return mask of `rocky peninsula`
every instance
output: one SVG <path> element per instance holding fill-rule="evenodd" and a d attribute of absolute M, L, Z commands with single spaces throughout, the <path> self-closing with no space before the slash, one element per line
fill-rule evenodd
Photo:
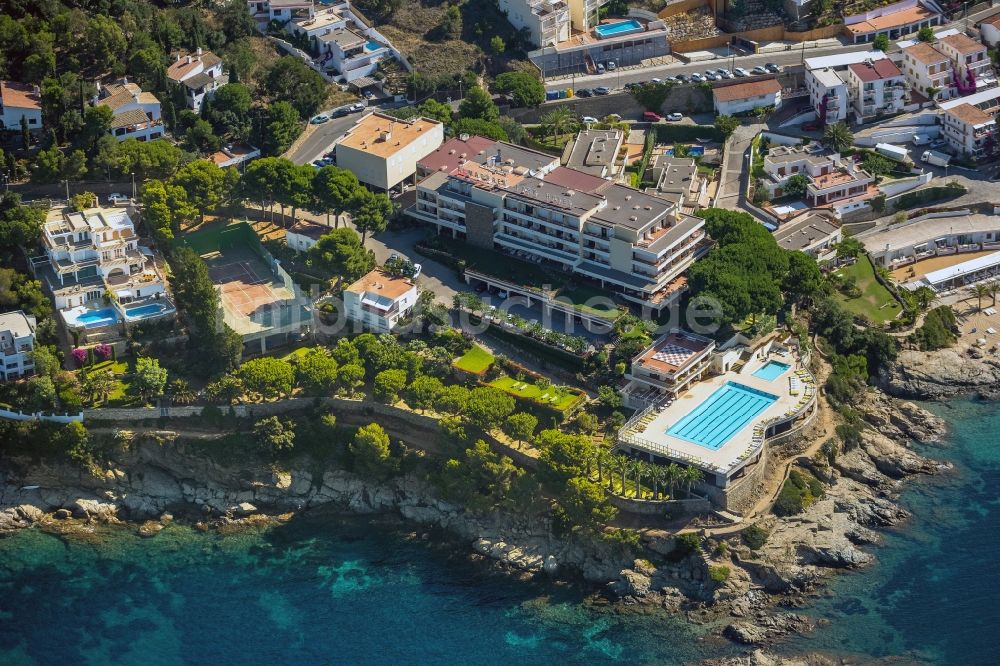
<path fill-rule="evenodd" d="M 882 371 L 880 383 L 887 393 L 903 398 L 937 400 L 972 394 L 987 400 L 1000 397 L 1000 359 L 985 353 L 973 345 L 963 350 L 956 347 L 929 352 L 910 350 L 902 351 L 894 362 Z"/>

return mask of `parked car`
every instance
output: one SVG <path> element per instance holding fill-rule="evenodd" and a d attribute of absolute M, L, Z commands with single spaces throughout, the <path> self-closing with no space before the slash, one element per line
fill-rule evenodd
<path fill-rule="evenodd" d="M 599 122 L 597 118 L 590 116 L 584 116 L 581 118 L 581 122 L 587 124 L 593 124 Z"/>
<path fill-rule="evenodd" d="M 666 82 L 671 83 L 678 83 L 679 81 L 677 77 L 673 76 L 667 76 L 665 80 Z"/>
<path fill-rule="evenodd" d="M 744 77 L 748 76 L 748 74 L 746 70 L 741 67 L 736 67 L 733 71 L 735 76 L 738 77 Z"/>
<path fill-rule="evenodd" d="M 601 63 L 597 63 L 596 66 L 596 73 L 599 74 L 604 74 L 605 72 L 605 68 L 603 64 Z"/>
<path fill-rule="evenodd" d="M 599 95 L 606 95 L 610 94 L 611 90 L 608 86 L 599 86 L 593 89 L 594 94 Z"/>
<path fill-rule="evenodd" d="M 348 108 L 349 112 L 355 112 L 360 111 L 366 108 L 367 103 L 363 102 L 358 102 L 351 104 Z"/>
<path fill-rule="evenodd" d="M 718 75 L 724 79 L 733 79 L 733 74 L 729 70 L 724 68 L 719 68 L 721 69 L 717 70 Z"/>
<path fill-rule="evenodd" d="M 718 74 L 711 70 L 707 70 L 703 75 L 706 80 L 711 81 L 715 81 L 719 80 Z"/>
<path fill-rule="evenodd" d="M 422 265 L 419 263 L 414 263 L 412 266 L 413 269 L 412 278 L 415 279 L 421 274 L 422 269 Z"/>
<path fill-rule="evenodd" d="M 400 257 L 397 253 L 392 253 L 386 263 L 394 262 L 399 261 Z"/>
<path fill-rule="evenodd" d="M 122 203 L 129 201 L 129 197 L 123 194 L 119 193 L 112 193 L 107 196 L 108 203 L 112 205 L 116 205 L 121 202 Z"/>
<path fill-rule="evenodd" d="M 658 78 L 652 78 L 650 81 L 651 84 L 658 84 L 662 83 L 662 79 Z"/>
<path fill-rule="evenodd" d="M 690 80 L 693 82 L 705 82 L 706 80 L 704 76 L 698 73 L 692 73 L 690 76 Z"/>
<path fill-rule="evenodd" d="M 663 118 L 658 114 L 651 111 L 645 111 L 642 115 L 642 120 L 645 122 L 659 122 Z"/>
<path fill-rule="evenodd" d="M 320 114 L 313 117 L 310 121 L 310 123 L 316 125 L 325 123 L 330 120 L 330 116 L 327 114 Z"/>
<path fill-rule="evenodd" d="M 616 63 L 612 60 L 613 61 L 608 61 L 606 65 L 606 69 L 609 71 L 615 71 L 617 67 Z"/>
<path fill-rule="evenodd" d="M 667 115 L 666 118 L 667 120 L 675 122 L 683 119 L 683 115 L 678 112 L 674 112 Z"/>
<path fill-rule="evenodd" d="M 575 93 L 577 97 L 582 97 L 584 98 L 593 96 L 593 91 L 588 88 L 580 88 L 582 89 L 577 89 Z"/>
<path fill-rule="evenodd" d="M 614 113 L 610 113 L 612 114 L 608 114 L 607 118 L 611 120 L 613 122 L 619 122 L 622 120 L 622 116 L 620 114 Z"/>
<path fill-rule="evenodd" d="M 755 67 L 751 70 L 753 74 L 758 75 L 760 75 L 768 73 L 768 70 L 763 66 L 759 66 L 761 65 Z"/>
<path fill-rule="evenodd" d="M 624 83 L 623 89 L 627 91 L 630 91 L 635 88 L 640 87 L 640 84 L 636 82 L 629 82 L 625 84 Z"/>
<path fill-rule="evenodd" d="M 345 116 L 349 114 L 349 107 L 339 107 L 332 112 L 331 115 L 332 118 L 337 118 Z"/>
<path fill-rule="evenodd" d="M 782 70 L 779 66 L 773 63 L 767 63 L 764 68 L 769 72 L 774 73 L 778 73 Z"/>

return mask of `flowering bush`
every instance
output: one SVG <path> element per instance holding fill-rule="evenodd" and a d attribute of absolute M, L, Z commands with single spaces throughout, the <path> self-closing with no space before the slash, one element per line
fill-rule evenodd
<path fill-rule="evenodd" d="M 72 351 L 72 355 L 78 366 L 82 366 L 86 362 L 88 355 L 87 349 L 82 348 L 74 348 Z"/>
<path fill-rule="evenodd" d="M 94 352 L 97 358 L 102 361 L 105 361 L 110 359 L 112 355 L 112 349 L 111 345 L 105 343 L 101 343 L 94 348 Z"/>

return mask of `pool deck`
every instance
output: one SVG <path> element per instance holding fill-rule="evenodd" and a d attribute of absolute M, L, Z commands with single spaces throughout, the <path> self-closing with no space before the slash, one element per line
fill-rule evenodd
<path fill-rule="evenodd" d="M 689 390 L 660 412 L 640 430 L 634 433 L 637 437 L 669 449 L 687 459 L 700 462 L 703 467 L 724 470 L 734 467 L 733 462 L 752 445 L 754 426 L 769 418 L 780 417 L 797 406 L 802 395 L 791 395 L 788 378 L 794 374 L 795 364 L 793 357 L 772 356 L 762 359 L 755 359 L 746 364 L 739 373 L 729 372 L 692 384 Z M 714 450 L 667 434 L 669 429 L 706 400 L 717 390 L 730 381 L 777 396 L 777 400 L 746 424 L 718 449 Z M 771 382 L 751 375 L 765 364 L 770 360 L 776 360 L 794 366 Z"/>

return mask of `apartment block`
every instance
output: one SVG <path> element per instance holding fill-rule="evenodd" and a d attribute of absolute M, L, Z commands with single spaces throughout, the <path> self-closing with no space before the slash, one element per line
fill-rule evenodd
<path fill-rule="evenodd" d="M 938 50 L 950 58 L 953 64 L 953 84 L 961 96 L 972 93 L 979 89 L 995 85 L 997 81 L 993 69 L 986 45 L 975 40 L 962 32 L 941 37 L 935 44 Z"/>
<path fill-rule="evenodd" d="M 846 71 L 846 81 L 854 115 L 859 122 L 866 122 L 879 116 L 902 113 L 906 98 L 906 89 L 905 78 L 901 70 L 889 59 L 874 61 L 850 64 Z"/>
<path fill-rule="evenodd" d="M 965 155 L 977 159 L 996 154 L 997 150 L 997 128 L 995 118 L 970 104 L 961 104 L 942 113 L 943 127 L 943 136 L 950 147 L 959 155 Z"/>
<path fill-rule="evenodd" d="M 625 133 L 618 129 L 607 130 L 588 129 L 580 132 L 572 143 L 568 143 L 564 151 L 562 162 L 564 166 L 602 178 L 614 178 L 619 175 L 624 165 L 624 157 L 621 152 L 625 137 Z"/>
<path fill-rule="evenodd" d="M 31 354 L 34 348 L 34 334 L 36 326 L 36 318 L 19 310 L 0 314 L 0 379 L 6 381 L 19 378 L 33 373 L 34 366 Z"/>
<path fill-rule="evenodd" d="M 674 330 L 658 339 L 632 359 L 630 367 L 625 377 L 627 384 L 621 392 L 625 406 L 638 410 L 659 402 L 668 397 L 674 398 L 683 393 L 690 384 L 701 379 L 710 371 L 715 344 L 713 340 L 688 332 Z"/>
<path fill-rule="evenodd" d="M 817 118 L 824 124 L 831 124 L 848 120 L 851 103 L 848 69 L 851 65 L 868 62 L 876 62 L 886 59 L 886 55 L 880 51 L 859 51 L 829 56 L 823 56 L 805 59 L 805 86 L 809 94 L 811 107 L 815 110 Z"/>
<path fill-rule="evenodd" d="M 428 221 L 475 245 L 494 248 L 527 261 L 544 263 L 585 277 L 631 301 L 661 310 L 682 292 L 681 276 L 705 247 L 704 220 L 680 213 L 677 201 L 652 195 L 579 171 L 559 166 L 546 156 L 505 144 L 487 145 L 488 140 L 470 136 L 460 144 L 445 144 L 446 153 L 437 152 L 421 169 L 428 174 L 418 185 L 416 204 L 405 212 L 417 219 Z M 468 151 L 461 152 L 461 145 L 468 146 Z"/>
<path fill-rule="evenodd" d="M 167 69 L 167 77 L 174 83 L 184 87 L 186 105 L 199 114 L 204 100 L 213 96 L 218 89 L 229 82 L 228 75 L 223 73 L 223 64 L 221 58 L 210 51 L 204 51 L 199 47 L 193 52 L 175 52 L 174 61 Z"/>
<path fill-rule="evenodd" d="M 932 44 L 919 42 L 903 49 L 902 68 L 908 82 L 914 90 L 928 98 L 939 101 L 950 99 L 957 95 L 957 90 L 953 85 L 953 71 L 951 59 Z"/>

